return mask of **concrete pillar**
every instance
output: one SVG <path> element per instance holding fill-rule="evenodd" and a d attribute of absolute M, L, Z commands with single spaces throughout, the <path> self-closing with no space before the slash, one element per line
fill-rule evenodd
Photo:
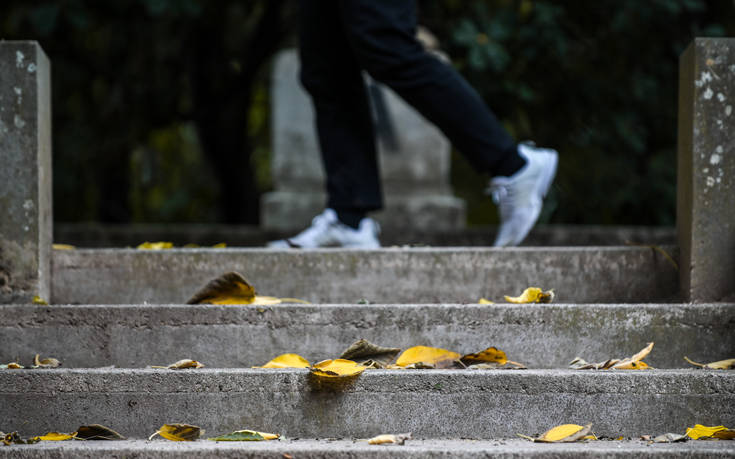
<path fill-rule="evenodd" d="M 373 215 L 385 229 L 409 228 L 423 230 L 457 230 L 465 227 L 465 201 L 453 196 L 450 184 L 450 144 L 443 134 L 388 88 L 380 85 L 375 85 L 381 93 L 395 135 L 391 143 L 380 137 L 377 141 L 384 197 L 385 209 Z M 326 199 L 324 182 L 325 178 L 316 135 L 314 116 L 311 100 L 298 81 L 299 60 L 295 50 L 285 50 L 276 57 L 272 80 L 272 172 L 275 191 L 263 195 L 261 209 L 261 224 L 265 229 L 284 231 L 300 230 L 307 226 L 315 215 L 324 209 Z"/>
<path fill-rule="evenodd" d="M 49 60 L 36 41 L 0 41 L 0 303 L 30 302 L 36 294 L 47 301 L 50 296 L 50 258 L 52 234 L 51 107 L 50 68 Z"/>
<path fill-rule="evenodd" d="M 682 296 L 686 302 L 735 301 L 735 112 L 735 38 L 696 38 L 681 56 L 680 65 L 678 153 L 677 230 L 681 253 L 680 269 Z"/>

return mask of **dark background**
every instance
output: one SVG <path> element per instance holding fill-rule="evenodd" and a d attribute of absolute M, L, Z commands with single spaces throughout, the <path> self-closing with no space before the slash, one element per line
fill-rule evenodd
<path fill-rule="evenodd" d="M 296 44 L 297 2 L 286 0 L 67 0 L 49 1 L 3 0 L 0 9 L 0 40 L 37 39 L 52 61 L 54 148 L 54 216 L 56 221 L 258 223 L 258 197 L 270 188 L 268 80 L 272 58 L 279 49 Z M 419 2 L 421 19 L 437 36 L 458 70 L 476 87 L 507 128 L 517 138 L 560 149 L 560 170 L 541 222 L 579 224 L 674 225 L 675 212 L 678 57 L 694 36 L 731 36 L 735 34 L 735 6 L 733 0 L 598 0 L 591 2 L 540 0 L 434 0 Z M 481 193 L 488 178 L 477 175 L 456 152 L 452 164 L 455 193 L 469 202 L 469 224 L 494 223 L 495 212 L 489 199 Z"/>

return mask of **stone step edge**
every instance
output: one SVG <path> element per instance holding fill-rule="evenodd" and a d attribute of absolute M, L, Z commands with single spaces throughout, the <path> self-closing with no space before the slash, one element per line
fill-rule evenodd
<path fill-rule="evenodd" d="M 148 441 L 144 440 L 47 442 L 30 445 L 16 445 L 0 448 L 0 458 L 86 458 L 109 457 L 145 457 L 158 458 L 181 457 L 260 458 L 288 458 L 311 459 L 352 457 L 350 458 L 399 458 L 412 459 L 440 457 L 467 458 L 485 458 L 489 456 L 501 458 L 580 458 L 594 456 L 614 458 L 725 458 L 735 456 L 735 442 L 692 441 L 670 444 L 652 444 L 639 440 L 607 441 L 603 440 L 580 443 L 553 444 L 535 443 L 518 439 L 478 440 L 409 440 L 403 445 L 369 445 L 364 441 L 344 439 L 283 439 L 269 442 L 213 442 L 205 440 L 190 442 L 174 442 L 159 440 Z"/>

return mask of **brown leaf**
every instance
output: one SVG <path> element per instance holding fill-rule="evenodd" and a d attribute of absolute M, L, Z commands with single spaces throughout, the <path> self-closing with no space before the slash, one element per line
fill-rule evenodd
<path fill-rule="evenodd" d="M 201 289 L 194 294 L 187 302 L 187 304 L 250 304 L 254 302 L 256 294 L 255 290 L 242 275 L 236 272 L 228 272 L 210 281 Z"/>
<path fill-rule="evenodd" d="M 378 346 L 364 339 L 360 339 L 351 345 L 341 354 L 339 358 L 355 361 L 365 366 L 382 368 L 390 364 L 401 351 L 399 348 L 391 348 Z"/>
<path fill-rule="evenodd" d="M 56 368 L 61 366 L 61 362 L 54 358 L 50 358 L 40 359 L 39 354 L 36 354 L 34 360 L 34 367 L 39 368 Z"/>
<path fill-rule="evenodd" d="M 89 424 L 91 425 L 80 426 L 77 430 L 77 434 L 76 438 L 87 440 L 123 440 L 126 438 L 114 430 L 99 424 Z"/>

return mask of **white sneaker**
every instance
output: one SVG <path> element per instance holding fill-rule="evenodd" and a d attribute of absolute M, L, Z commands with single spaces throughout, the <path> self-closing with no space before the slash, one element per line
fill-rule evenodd
<path fill-rule="evenodd" d="M 555 176 L 558 160 L 558 152 L 552 149 L 543 149 L 521 143 L 518 148 L 518 152 L 526 159 L 527 163 L 524 167 L 511 177 L 496 177 L 491 180 L 488 191 L 492 196 L 494 202 L 499 206 L 500 224 L 494 246 L 499 247 L 519 245 L 531 230 L 538 218 L 542 208 L 543 199 L 546 195 Z"/>
<path fill-rule="evenodd" d="M 337 247 L 372 249 L 381 247 L 378 239 L 379 225 L 372 218 L 363 218 L 360 222 L 358 229 L 354 229 L 340 222 L 334 209 L 327 208 L 313 219 L 311 226 L 292 238 L 285 239 L 269 242 L 267 246 L 271 248 L 285 249 L 290 248 L 304 248 Z"/>

